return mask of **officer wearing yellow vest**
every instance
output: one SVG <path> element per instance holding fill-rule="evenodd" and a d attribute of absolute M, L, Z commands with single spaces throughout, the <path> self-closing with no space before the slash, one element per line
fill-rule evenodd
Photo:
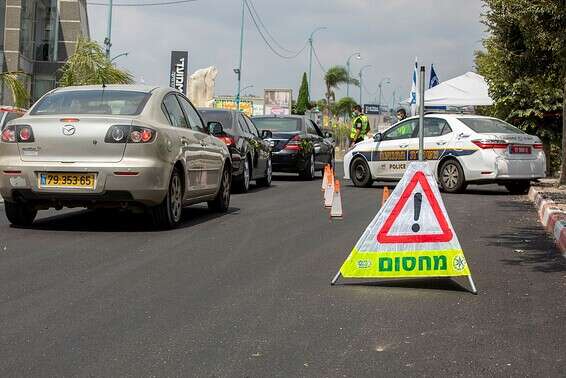
<path fill-rule="evenodd" d="M 350 146 L 354 146 L 353 145 L 364 140 L 364 138 L 370 130 L 369 119 L 364 113 L 363 115 L 362 109 L 360 105 L 355 105 L 353 108 L 353 113 L 352 126 L 350 134 Z"/>

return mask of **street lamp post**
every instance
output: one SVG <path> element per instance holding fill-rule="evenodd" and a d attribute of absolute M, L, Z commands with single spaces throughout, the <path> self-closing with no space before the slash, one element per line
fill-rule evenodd
<path fill-rule="evenodd" d="M 246 0 L 242 0 L 241 24 L 240 42 L 239 59 L 239 64 L 238 68 L 233 70 L 237 76 L 237 91 L 236 100 L 237 110 L 240 111 L 240 105 L 241 83 L 241 74 L 242 70 L 243 52 L 244 30 L 245 3 Z"/>
<path fill-rule="evenodd" d="M 359 72 L 359 103 L 361 107 L 362 105 L 362 95 L 363 77 L 363 70 L 367 68 L 371 67 L 371 65 L 366 65 L 362 67 Z"/>
<path fill-rule="evenodd" d="M 379 99 L 378 106 L 379 110 L 381 108 L 382 96 L 382 87 L 383 83 L 390 84 L 390 78 L 382 78 L 378 85 L 379 93 Z"/>
<path fill-rule="evenodd" d="M 110 60 L 110 63 L 114 62 L 117 59 L 123 56 L 128 56 L 129 53 L 128 52 L 124 52 L 122 53 L 121 53 L 117 55 Z"/>
<path fill-rule="evenodd" d="M 308 87 L 309 100 L 311 95 L 312 77 L 312 68 L 313 48 L 313 37 L 316 32 L 322 30 L 327 29 L 327 27 L 318 27 L 312 32 L 308 40 L 309 46 L 310 46 L 309 65 Z"/>
<path fill-rule="evenodd" d="M 347 67 L 348 80 L 347 85 L 347 97 L 349 97 L 349 90 L 350 72 L 350 62 L 351 58 L 355 56 L 357 60 L 361 59 L 361 53 L 359 52 L 357 52 L 349 56 L 346 63 Z"/>
<path fill-rule="evenodd" d="M 111 42 L 112 20 L 113 4 L 113 0 L 109 0 L 108 6 L 107 31 L 106 37 L 104 41 L 104 45 L 106 46 L 106 55 L 107 59 L 110 59 L 110 52 L 112 44 Z"/>

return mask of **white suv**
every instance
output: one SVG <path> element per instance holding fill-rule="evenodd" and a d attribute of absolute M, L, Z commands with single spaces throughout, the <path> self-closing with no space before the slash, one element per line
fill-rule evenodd
<path fill-rule="evenodd" d="M 545 176 L 546 161 L 541 141 L 538 137 L 530 135 L 503 121 L 495 118 L 472 115 L 450 114 L 430 114 L 425 116 L 425 157 L 443 189 L 447 192 L 459 192 L 464 191 L 468 183 L 478 184 L 497 183 L 504 186 L 513 194 L 523 194 L 528 191 L 531 181 Z M 374 180 L 396 180 L 401 178 L 410 162 L 418 160 L 418 127 L 419 121 L 418 117 L 412 117 L 395 124 L 384 132 L 376 134 L 374 139 L 359 143 L 344 156 L 344 170 L 346 179 L 351 179 L 355 186 L 371 186 Z"/>

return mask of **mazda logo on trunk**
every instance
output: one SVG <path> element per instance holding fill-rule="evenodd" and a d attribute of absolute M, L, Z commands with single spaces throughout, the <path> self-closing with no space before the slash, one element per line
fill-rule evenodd
<path fill-rule="evenodd" d="M 65 125 L 62 130 L 63 134 L 69 136 L 74 135 L 76 130 L 75 126 L 71 125 Z"/>

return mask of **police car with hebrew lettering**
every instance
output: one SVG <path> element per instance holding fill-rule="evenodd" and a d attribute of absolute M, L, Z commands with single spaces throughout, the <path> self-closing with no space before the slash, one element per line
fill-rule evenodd
<path fill-rule="evenodd" d="M 452 114 L 426 114 L 424 125 L 425 136 L 424 141 L 425 156 L 443 191 L 455 193 L 464 191 L 468 184 L 481 184 L 496 183 L 505 186 L 512 194 L 523 194 L 528 192 L 531 181 L 545 177 L 546 160 L 541 141 L 538 137 L 527 134 L 515 127 L 499 119 L 474 115 Z M 395 124 L 384 132 L 376 134 L 372 140 L 367 140 L 359 143 L 344 156 L 345 179 L 350 179 L 356 187 L 368 187 L 376 180 L 397 180 L 401 178 L 410 162 L 418 160 L 419 139 L 418 134 L 419 117 L 412 117 Z"/>

